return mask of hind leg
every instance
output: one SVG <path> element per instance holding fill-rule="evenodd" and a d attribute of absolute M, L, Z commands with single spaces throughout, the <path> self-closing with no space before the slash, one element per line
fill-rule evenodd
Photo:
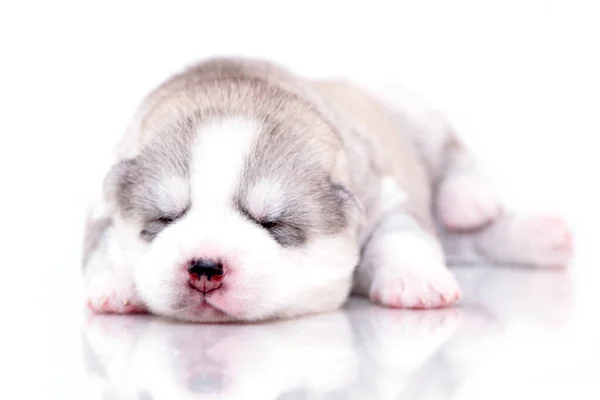
<path fill-rule="evenodd" d="M 437 185 L 435 204 L 436 218 L 441 222 L 445 229 L 458 232 L 471 230 L 480 228 L 489 224 L 496 220 L 501 213 L 503 208 L 499 197 L 494 191 L 489 183 L 475 167 L 457 172 L 449 171 Z"/>
<path fill-rule="evenodd" d="M 514 214 L 503 214 L 492 224 L 478 231 L 461 233 L 443 230 L 440 235 L 448 263 L 455 264 L 479 264 L 483 263 L 531 267 L 547 269 L 563 269 L 567 267 L 573 255 L 573 243 L 571 231 L 566 222 L 557 216 L 529 216 Z"/>
<path fill-rule="evenodd" d="M 427 105 L 420 99 L 402 88 L 390 86 L 378 89 L 377 93 L 388 108 L 396 117 L 418 152 L 429 174 L 434 191 L 433 208 L 448 263 L 491 263 L 530 266 L 545 268 L 565 268 L 572 255 L 572 243 L 570 229 L 562 219 L 551 216 L 535 216 L 531 217 L 506 213 L 501 201 L 482 172 L 474 155 L 460 139 L 449 121 L 443 114 Z"/>
<path fill-rule="evenodd" d="M 381 99 L 402 126 L 404 132 L 414 145 L 427 169 L 434 191 L 434 212 L 437 219 L 445 229 L 456 231 L 466 231 L 480 228 L 490 223 L 498 217 L 502 210 L 501 202 L 479 167 L 477 161 L 472 153 L 457 135 L 452 125 L 442 113 L 432 108 L 410 93 L 400 88 L 388 87 L 377 92 Z"/>

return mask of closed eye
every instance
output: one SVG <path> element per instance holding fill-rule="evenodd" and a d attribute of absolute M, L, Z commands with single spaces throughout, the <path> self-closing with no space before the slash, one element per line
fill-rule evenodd
<path fill-rule="evenodd" d="M 154 218 L 146 221 L 144 229 L 141 230 L 140 235 L 146 240 L 150 241 L 160 233 L 166 226 L 170 225 L 182 217 L 187 213 L 188 207 L 180 213 L 176 215 L 165 215 Z"/>
<path fill-rule="evenodd" d="M 268 231 L 270 232 L 275 229 L 284 225 L 283 222 L 271 219 L 264 219 L 258 218 L 254 216 L 244 207 L 240 206 L 238 209 L 244 217 Z"/>
<path fill-rule="evenodd" d="M 240 207 L 239 210 L 246 218 L 267 231 L 276 242 L 283 246 L 298 246 L 306 241 L 306 232 L 300 227 L 281 220 L 265 219 L 256 218 L 244 208 Z"/>
<path fill-rule="evenodd" d="M 251 213 L 246 210 L 242 208 L 241 211 L 244 216 L 251 221 L 268 231 L 272 231 L 274 229 L 283 225 L 283 223 L 279 221 L 270 220 L 262 219 L 254 217 Z"/>
<path fill-rule="evenodd" d="M 265 229 L 270 231 L 282 225 L 282 223 L 277 221 L 259 220 L 255 220 L 255 222 L 256 222 Z"/>
<path fill-rule="evenodd" d="M 164 217 L 157 218 L 149 222 L 154 222 L 159 223 L 164 225 L 168 225 L 174 222 L 177 217 L 167 216 L 162 216 Z"/>

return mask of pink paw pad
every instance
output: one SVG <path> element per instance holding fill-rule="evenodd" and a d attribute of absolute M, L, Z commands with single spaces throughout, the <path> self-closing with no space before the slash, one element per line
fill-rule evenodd
<path fill-rule="evenodd" d="M 128 277 L 115 273 L 105 273 L 95 277 L 88 288 L 86 304 L 89 309 L 94 312 L 99 313 L 130 314 L 144 313 L 147 312 L 146 307 L 135 291 L 134 286 Z"/>
<path fill-rule="evenodd" d="M 146 313 L 147 311 L 144 305 L 138 302 L 131 300 L 121 300 L 120 304 L 118 300 L 112 299 L 108 297 L 102 297 L 98 299 L 88 299 L 86 303 L 87 307 L 92 311 L 96 313 L 111 314 L 111 313 L 118 314 L 139 314 Z"/>
<path fill-rule="evenodd" d="M 439 270 L 431 271 L 424 271 L 418 274 L 402 271 L 395 277 L 391 277 L 387 279 L 381 278 L 374 282 L 370 297 L 373 301 L 388 307 L 394 308 L 417 309 L 429 309 L 447 307 L 459 301 L 462 295 L 459 285 L 448 270 L 440 268 Z"/>
<path fill-rule="evenodd" d="M 531 258 L 530 263 L 537 266 L 555 269 L 565 268 L 568 264 L 573 254 L 573 236 L 569 226 L 566 221 L 559 217 L 551 215 L 541 215 L 543 216 L 521 217 L 515 221 L 510 233 L 517 249 L 522 252 L 524 257 Z"/>

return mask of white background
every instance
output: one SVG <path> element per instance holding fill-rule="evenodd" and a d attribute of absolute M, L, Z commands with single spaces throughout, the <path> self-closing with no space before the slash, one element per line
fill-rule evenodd
<path fill-rule="evenodd" d="M 73 371 L 47 368 L 57 358 L 77 357 L 60 351 L 62 345 L 78 338 L 77 320 L 57 317 L 80 307 L 79 268 L 82 205 L 98 180 L 101 165 L 141 97 L 164 77 L 197 59 L 218 54 L 267 56 L 307 75 L 342 75 L 362 80 L 395 81 L 405 85 L 447 113 L 515 207 L 559 211 L 573 222 L 578 248 L 574 272 L 578 277 L 577 293 L 582 302 L 598 301 L 593 289 L 598 278 L 596 230 L 600 221 L 598 183 L 600 118 L 600 6 L 596 0 L 533 1 L 364 1 L 234 2 L 218 1 L 114 1 L 94 2 L 40 1 L 0 3 L 0 132 L 1 222 L 0 310 L 3 314 L 1 352 L 11 384 L 20 391 L 51 387 L 60 377 L 81 374 L 73 362 Z"/>

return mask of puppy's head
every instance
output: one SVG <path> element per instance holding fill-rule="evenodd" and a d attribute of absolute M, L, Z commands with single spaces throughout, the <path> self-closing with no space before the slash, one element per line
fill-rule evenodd
<path fill-rule="evenodd" d="M 227 109 L 179 119 L 171 124 L 166 124 L 148 140 L 135 157 L 120 162 L 113 168 L 106 181 L 109 197 L 114 205 L 116 234 L 124 255 L 134 267 L 135 284 L 140 295 L 152 312 L 189 321 L 256 321 L 334 309 L 344 303 L 351 286 L 353 270 L 358 260 L 356 233 L 357 205 L 352 195 L 336 178 L 344 154 L 336 133 L 313 112 L 301 105 L 287 104 L 285 99 L 279 99 L 270 111 L 263 105 L 252 110 L 236 111 L 230 102 Z M 285 107 L 296 112 L 281 113 Z"/>

